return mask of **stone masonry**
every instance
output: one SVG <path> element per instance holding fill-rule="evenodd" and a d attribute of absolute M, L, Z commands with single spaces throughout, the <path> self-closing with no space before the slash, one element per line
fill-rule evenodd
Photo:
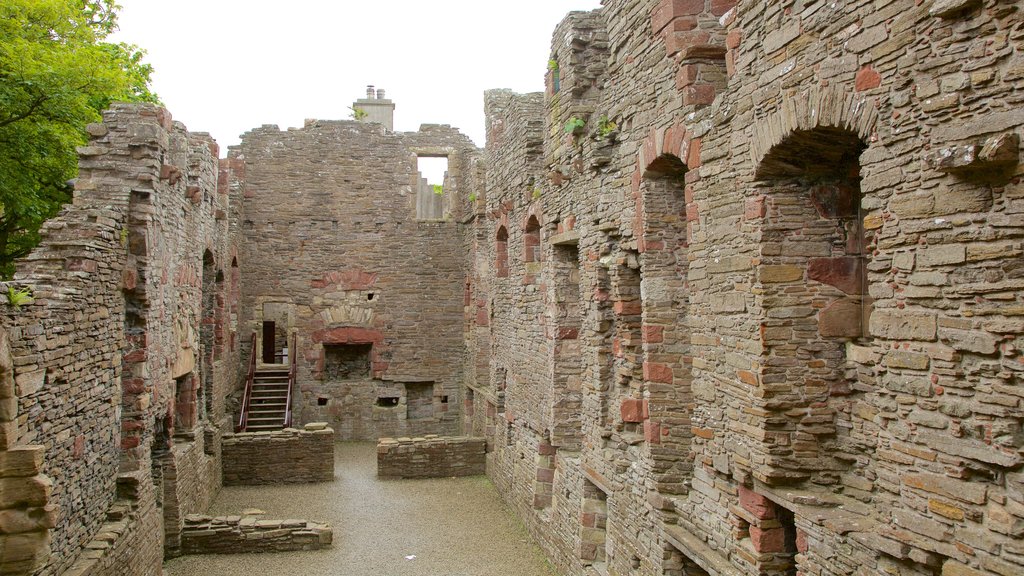
<path fill-rule="evenodd" d="M 182 533 L 183 549 L 186 554 L 219 554 L 316 550 L 330 546 L 333 539 L 333 531 L 330 526 L 298 519 L 282 520 L 261 519 L 255 516 L 235 516 L 213 517 L 201 515 L 191 515 L 185 518 L 185 526 Z"/>
<path fill-rule="evenodd" d="M 247 485 L 322 482 L 331 482 L 334 477 L 334 431 L 322 423 L 313 423 L 300 430 L 290 429 L 272 432 L 240 433 L 225 435 L 222 442 L 222 472 L 224 485 Z"/>
<path fill-rule="evenodd" d="M 489 363 L 467 370 L 463 424 L 489 441 L 488 473 L 560 569 L 569 574 L 1018 574 L 1024 571 L 1024 505 L 1020 346 L 1021 254 L 1024 229 L 1019 142 L 1022 126 L 1022 17 L 1020 3 L 995 1 L 743 2 L 708 0 L 608 0 L 599 11 L 569 14 L 555 32 L 545 94 L 487 93 L 487 204 L 472 224 L 474 279 L 468 310 L 467 350 L 490 350 Z"/>
<path fill-rule="evenodd" d="M 438 437 L 434 435 L 427 435 L 421 438 L 380 438 L 377 447 L 377 458 L 378 476 L 385 478 L 433 478 L 484 475 L 486 462 L 485 455 L 486 444 L 483 438 L 461 437 Z"/>
<path fill-rule="evenodd" d="M 311 120 L 299 129 L 256 128 L 223 158 L 208 135 L 190 132 L 154 105 L 116 105 L 89 132 L 73 202 L 43 228 L 43 244 L 19 265 L 12 287 L 31 289 L 34 301 L 0 309 L 0 574 L 159 575 L 161 559 L 188 551 L 195 533 L 231 533 L 224 547 L 257 540 L 237 520 L 200 517 L 225 481 L 235 482 L 253 462 L 300 462 L 299 471 L 318 478 L 332 439 L 411 438 L 380 443 L 383 456 L 438 450 L 423 466 L 430 471 L 481 466 L 561 573 L 622 575 L 1009 576 L 1024 573 L 1024 170 L 1019 162 L 1024 111 L 1024 13 L 1015 0 L 606 0 L 598 11 L 570 13 L 555 30 L 542 94 L 491 90 L 483 97 L 488 145 L 484 152 L 449 125 L 426 125 L 408 134 L 387 129 L 395 104 L 378 91 L 366 94 L 376 116 L 360 121 Z M 259 366 L 297 361 L 294 425 L 325 421 L 333 429 L 232 436 L 251 348 Z M 449 159 L 441 194 L 422 183 L 417 157 Z M 284 524 L 263 527 L 290 543 Z"/>
<path fill-rule="evenodd" d="M 243 191 L 246 213 L 241 232 L 246 273 L 242 291 L 241 338 L 248 343 L 254 334 L 263 343 L 262 329 L 269 321 L 289 335 L 298 335 L 298 374 L 301 385 L 295 424 L 326 420 L 341 439 L 375 439 L 381 436 L 456 433 L 463 339 L 461 286 L 466 275 L 459 221 L 464 208 L 455 200 L 466 197 L 474 185 L 472 165 L 479 153 L 470 140 L 448 126 L 425 125 L 416 133 L 391 133 L 378 123 L 310 121 L 303 128 L 283 131 L 268 125 L 245 134 L 228 156 L 244 173 Z M 420 178 L 416 165 L 417 156 L 447 156 L 448 173 L 444 188 L 444 219 L 423 219 L 416 212 Z"/>

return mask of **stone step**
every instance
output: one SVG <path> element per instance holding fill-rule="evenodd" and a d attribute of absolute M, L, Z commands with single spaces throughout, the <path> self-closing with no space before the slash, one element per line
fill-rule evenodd
<path fill-rule="evenodd" d="M 256 424 L 251 424 L 247 425 L 247 431 L 257 431 L 276 430 L 280 430 L 284 428 L 282 421 L 278 421 L 277 423 L 272 424 L 268 423 Z"/>

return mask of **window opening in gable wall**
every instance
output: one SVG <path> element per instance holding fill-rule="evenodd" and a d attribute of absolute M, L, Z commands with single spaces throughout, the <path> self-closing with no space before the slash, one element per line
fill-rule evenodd
<path fill-rule="evenodd" d="M 418 175 L 416 189 L 416 219 L 421 220 L 442 220 L 445 216 L 445 207 L 447 203 L 446 193 L 450 191 L 450 186 L 448 180 L 448 156 L 417 156 L 417 165 Z"/>

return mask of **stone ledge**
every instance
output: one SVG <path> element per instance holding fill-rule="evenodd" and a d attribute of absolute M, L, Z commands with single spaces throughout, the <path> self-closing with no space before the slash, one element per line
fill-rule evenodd
<path fill-rule="evenodd" d="M 709 573 L 721 576 L 743 576 L 741 572 L 726 559 L 706 544 L 680 526 L 670 525 L 664 525 L 663 530 L 666 540 L 673 546 Z"/>

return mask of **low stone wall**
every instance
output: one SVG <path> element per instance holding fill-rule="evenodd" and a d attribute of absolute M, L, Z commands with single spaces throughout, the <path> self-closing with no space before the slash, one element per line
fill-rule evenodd
<path fill-rule="evenodd" d="M 309 423 L 302 429 L 286 429 L 281 431 L 228 434 L 224 435 L 222 443 L 223 481 L 224 486 L 290 483 L 308 483 L 332 481 L 334 477 L 334 431 L 323 423 Z"/>
<path fill-rule="evenodd" d="M 199 515 L 190 515 L 185 518 L 185 525 L 182 532 L 181 545 L 183 554 L 221 554 L 315 550 L 331 546 L 333 538 L 333 530 L 329 525 L 300 520 L 261 520 L 254 516 L 236 516 L 214 517 Z"/>
<path fill-rule="evenodd" d="M 379 440 L 377 451 L 378 477 L 386 478 L 429 478 L 480 475 L 485 474 L 486 458 L 486 442 L 484 438 L 464 437 L 439 437 L 432 434 L 421 438 L 383 438 Z"/>

